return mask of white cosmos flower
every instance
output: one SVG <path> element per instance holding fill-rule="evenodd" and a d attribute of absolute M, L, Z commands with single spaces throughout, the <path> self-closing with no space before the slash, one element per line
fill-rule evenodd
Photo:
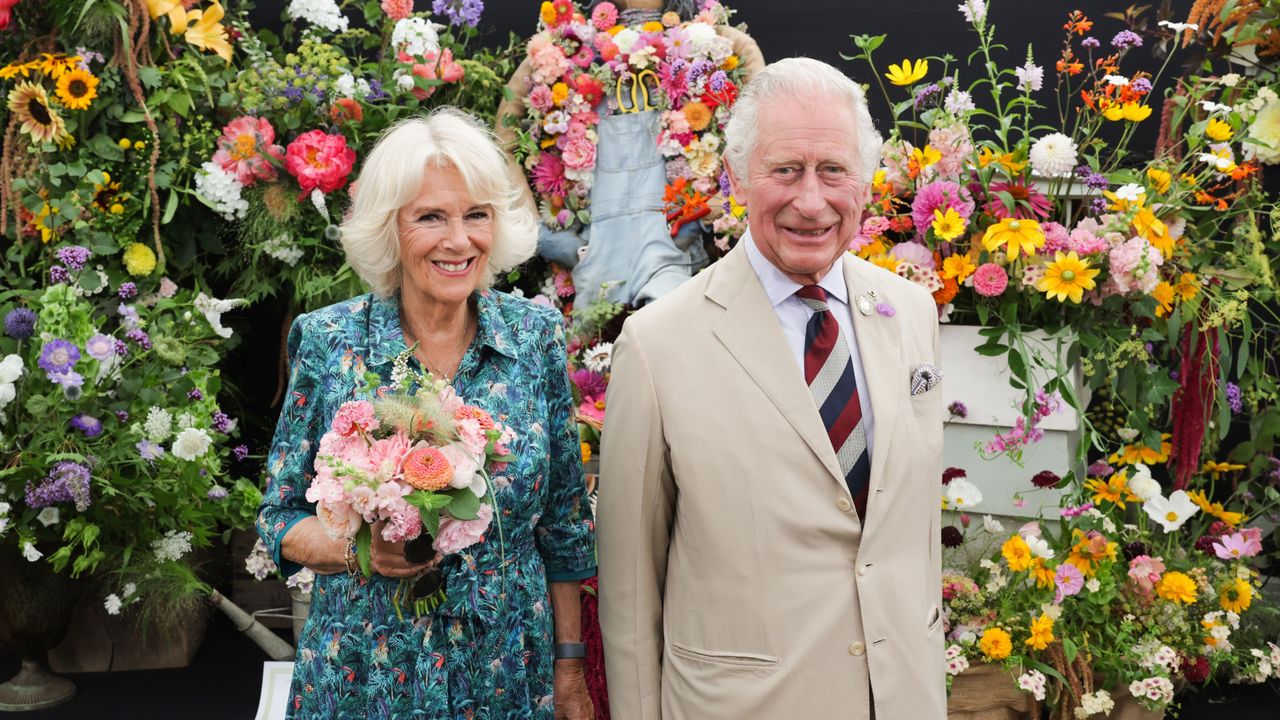
<path fill-rule="evenodd" d="M 1128 480 L 1127 488 L 1144 503 L 1161 494 L 1161 489 L 1159 484 L 1152 476 L 1149 468 L 1144 464 L 1134 464 L 1133 469 L 1133 477 Z"/>
<path fill-rule="evenodd" d="M 1004 532 L 1004 528 L 1001 522 L 995 519 L 990 515 L 984 515 L 983 518 L 984 530 L 992 535 Z"/>
<path fill-rule="evenodd" d="M 1116 197 L 1122 200 L 1131 201 L 1136 201 L 1145 195 L 1145 188 L 1140 184 L 1130 183 L 1122 186 L 1115 191 Z"/>
<path fill-rule="evenodd" d="M 1027 535 L 1024 539 L 1033 554 L 1038 557 L 1046 559 L 1054 557 L 1054 552 L 1050 547 L 1048 543 L 1040 537 L 1035 535 Z"/>
<path fill-rule="evenodd" d="M 943 500 L 945 508 L 962 511 L 969 509 L 979 504 L 983 498 L 981 491 L 973 484 L 964 478 L 955 478 L 946 487 Z"/>
<path fill-rule="evenodd" d="M 1143 508 L 1149 517 L 1161 525 L 1166 533 L 1173 532 L 1182 526 L 1186 521 L 1197 513 L 1199 509 L 1185 491 L 1179 490 L 1173 493 L 1167 498 L 1157 495 L 1144 503 Z"/>

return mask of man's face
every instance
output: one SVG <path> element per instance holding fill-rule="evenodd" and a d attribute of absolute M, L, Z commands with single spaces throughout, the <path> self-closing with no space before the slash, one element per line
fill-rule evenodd
<path fill-rule="evenodd" d="M 756 143 L 748 161 L 746 183 L 730 174 L 735 197 L 747 208 L 750 233 L 764 257 L 798 284 L 816 284 L 830 269 L 832 265 L 849 246 L 858 229 L 868 192 L 859 178 L 854 115 L 845 103 L 832 98 L 779 98 L 759 110 Z"/>

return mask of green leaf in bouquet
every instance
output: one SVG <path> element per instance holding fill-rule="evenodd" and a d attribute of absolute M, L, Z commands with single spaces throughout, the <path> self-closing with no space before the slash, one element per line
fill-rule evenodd
<path fill-rule="evenodd" d="M 47 396 L 39 394 L 34 394 L 28 398 L 25 407 L 26 412 L 32 416 L 41 417 L 45 416 L 49 411 L 51 407 L 51 402 Z"/>
<path fill-rule="evenodd" d="M 453 498 L 445 494 L 422 490 L 417 490 L 404 497 L 405 501 L 409 504 L 422 510 L 430 511 L 447 507 L 453 500 Z"/>
<path fill-rule="evenodd" d="M 102 288 L 103 284 L 103 277 L 99 272 L 93 271 L 84 271 L 80 273 L 77 281 L 78 285 L 87 293 L 91 294 Z"/>
<path fill-rule="evenodd" d="M 357 553 L 357 559 L 361 569 L 362 574 L 366 577 L 371 577 L 372 573 L 370 552 L 372 536 L 371 526 L 363 523 L 355 538 Z"/>
<path fill-rule="evenodd" d="M 460 520 L 473 520 L 477 518 L 481 500 L 468 488 L 441 491 L 441 494 L 449 496 L 452 500 L 445 509 L 454 518 Z"/>
<path fill-rule="evenodd" d="M 1073 663 L 1078 653 L 1078 649 L 1074 641 L 1067 637 L 1062 637 L 1063 650 L 1068 664 Z"/>
<path fill-rule="evenodd" d="M 439 510 L 420 510 L 420 516 L 425 530 L 433 537 L 437 537 L 439 532 L 440 516 Z"/>

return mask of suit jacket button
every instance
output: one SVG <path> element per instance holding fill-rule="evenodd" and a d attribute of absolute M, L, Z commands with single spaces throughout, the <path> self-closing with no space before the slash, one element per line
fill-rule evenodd
<path fill-rule="evenodd" d="M 865 652 L 865 647 L 864 643 L 860 641 L 856 641 L 849 645 L 849 653 L 854 656 L 862 656 Z"/>
<path fill-rule="evenodd" d="M 849 512 L 852 508 L 852 504 L 846 497 L 841 497 L 836 500 L 836 505 L 839 510 L 843 512 Z"/>

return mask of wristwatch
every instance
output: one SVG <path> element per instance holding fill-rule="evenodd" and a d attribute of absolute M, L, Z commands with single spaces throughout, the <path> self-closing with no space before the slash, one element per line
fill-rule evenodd
<path fill-rule="evenodd" d="M 579 642 L 572 643 L 554 643 L 553 656 L 555 660 L 568 659 L 582 659 L 586 657 L 586 644 Z"/>

